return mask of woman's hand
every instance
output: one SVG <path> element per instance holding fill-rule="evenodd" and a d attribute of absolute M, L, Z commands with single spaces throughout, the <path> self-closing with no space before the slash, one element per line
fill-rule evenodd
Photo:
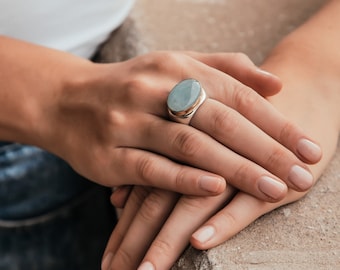
<path fill-rule="evenodd" d="M 0 36 L 0 86 L 0 140 L 19 142 L 39 146 L 63 158 L 83 176 L 106 186 L 137 184 L 162 188 L 187 194 L 204 195 L 216 195 L 222 193 L 227 183 L 267 201 L 279 201 L 286 194 L 287 186 L 300 191 L 310 188 L 313 179 L 303 161 L 314 163 L 320 159 L 320 149 L 299 129 L 281 115 L 263 98 L 249 87 L 253 88 L 263 95 L 272 94 L 280 90 L 281 84 L 278 79 L 257 69 L 246 56 L 238 54 L 212 54 L 161 52 L 141 56 L 122 63 L 108 64 L 98 64 L 61 52 Z M 186 78 L 194 78 L 200 81 L 209 97 L 196 112 L 189 126 L 169 121 L 166 106 L 168 93 L 175 84 Z"/>
<path fill-rule="evenodd" d="M 49 116 L 47 127 L 48 149 L 64 158 L 79 172 L 86 177 L 106 186 L 116 186 L 133 184 L 159 187 L 163 189 L 198 195 L 218 195 L 225 189 L 226 183 L 266 201 L 278 201 L 285 196 L 287 189 L 286 185 L 298 191 L 304 191 L 310 188 L 314 179 L 303 161 L 314 163 L 320 159 L 321 151 L 302 131 L 285 118 L 262 97 L 246 85 L 253 87 L 263 94 L 269 94 L 271 88 L 278 91 L 282 85 L 276 78 L 258 70 L 244 55 L 230 54 L 210 54 L 158 52 L 138 57 L 122 63 L 110 64 L 92 64 L 82 69 L 82 77 L 59 95 L 57 105 Z M 191 120 L 191 126 L 175 123 L 168 120 L 166 100 L 170 90 L 179 81 L 186 78 L 194 78 L 200 81 L 209 98 L 203 103 Z M 237 78 L 226 75 L 225 71 Z M 55 128 L 51 128 L 51 122 Z"/>

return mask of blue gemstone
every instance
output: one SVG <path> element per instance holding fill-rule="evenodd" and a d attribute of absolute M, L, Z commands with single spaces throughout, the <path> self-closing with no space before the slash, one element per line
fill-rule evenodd
<path fill-rule="evenodd" d="M 191 79 L 187 79 L 182 81 L 175 86 L 170 93 L 168 97 L 167 104 L 169 109 L 173 112 L 178 112 L 185 111 L 191 107 L 196 103 L 198 98 L 199 98 L 201 90 L 201 86 L 199 82 L 197 80 Z"/>

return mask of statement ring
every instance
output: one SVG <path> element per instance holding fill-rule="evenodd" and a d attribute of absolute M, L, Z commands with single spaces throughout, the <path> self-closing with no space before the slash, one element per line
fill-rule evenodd
<path fill-rule="evenodd" d="M 202 103 L 206 100 L 207 96 L 199 81 L 192 79 L 185 79 L 177 84 L 170 92 L 168 96 L 167 102 L 168 112 L 170 117 L 173 121 L 185 124 L 190 124 L 190 121 L 193 116 Z"/>

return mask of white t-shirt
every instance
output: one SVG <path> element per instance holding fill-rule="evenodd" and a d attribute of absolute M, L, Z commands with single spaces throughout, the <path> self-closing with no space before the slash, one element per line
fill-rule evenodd
<path fill-rule="evenodd" d="M 133 5 L 134 0 L 56 0 L 52 1 L 46 0 L 0 0 L 0 34 L 16 38 L 49 47 L 69 52 L 76 55 L 87 58 L 91 57 L 98 45 L 104 41 L 112 31 L 120 25 L 126 17 Z"/>

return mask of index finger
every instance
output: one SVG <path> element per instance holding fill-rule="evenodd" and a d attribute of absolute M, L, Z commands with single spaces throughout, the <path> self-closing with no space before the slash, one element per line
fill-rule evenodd
<path fill-rule="evenodd" d="M 282 87 L 282 83 L 280 79 L 273 74 L 263 70 L 259 68 L 252 62 L 248 56 L 242 53 L 203 53 L 191 51 L 187 51 L 186 54 L 199 61 L 211 67 L 223 72 L 227 74 L 251 88 L 258 92 L 262 96 L 270 96 L 276 94 L 280 91 Z"/>

